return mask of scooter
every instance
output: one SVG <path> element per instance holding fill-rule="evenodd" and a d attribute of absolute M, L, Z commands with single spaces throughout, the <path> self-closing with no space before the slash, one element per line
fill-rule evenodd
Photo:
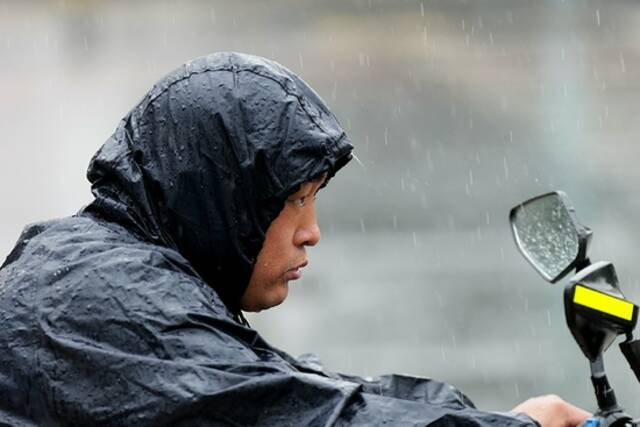
<path fill-rule="evenodd" d="M 640 426 L 640 419 L 633 420 L 617 402 L 615 394 L 606 377 L 603 354 L 618 337 L 623 335 L 626 339 L 618 345 L 636 376 L 640 382 L 640 340 L 634 340 L 633 334 L 638 318 L 638 306 L 626 299 L 620 288 L 615 269 L 611 262 L 603 261 L 591 263 L 587 255 L 593 232 L 579 222 L 567 195 L 560 190 L 535 197 L 516 206 L 510 211 L 510 225 L 517 248 L 533 268 L 548 282 L 556 283 L 575 269 L 575 273 L 564 288 L 564 307 L 567 324 L 575 340 L 590 364 L 591 376 L 598 408 L 594 415 L 581 425 L 591 427 L 601 427 Z"/>

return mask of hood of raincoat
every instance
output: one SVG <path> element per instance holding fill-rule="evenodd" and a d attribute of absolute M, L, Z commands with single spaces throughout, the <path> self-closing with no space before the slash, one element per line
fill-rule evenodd
<path fill-rule="evenodd" d="M 348 161 L 352 147 L 337 120 L 317 94 L 302 80 L 281 65 L 263 58 L 237 53 L 217 53 L 193 60 L 175 70 L 159 81 L 123 119 L 114 133 L 92 159 L 88 172 L 95 200 L 83 211 L 124 226 L 144 239 L 179 251 L 207 284 L 214 288 L 231 313 L 238 313 L 240 299 L 248 285 L 254 262 L 262 246 L 267 228 L 279 213 L 287 197 L 298 189 L 301 184 L 327 173 L 331 176 Z"/>

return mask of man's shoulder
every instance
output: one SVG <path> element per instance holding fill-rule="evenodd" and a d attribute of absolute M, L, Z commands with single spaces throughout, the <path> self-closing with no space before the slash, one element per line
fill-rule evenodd
<path fill-rule="evenodd" d="M 0 272 L 0 279 L 7 292 L 12 288 L 30 289 L 28 293 L 38 299 L 40 307 L 72 304 L 72 300 L 89 306 L 96 310 L 114 303 L 122 310 L 133 312 L 152 309 L 158 312 L 180 308 L 206 310 L 226 315 L 226 309 L 215 292 L 201 279 L 188 262 L 175 250 L 150 243 L 138 238 L 122 227 L 112 224 L 106 224 L 84 216 L 75 216 L 33 224 L 26 227 Z"/>

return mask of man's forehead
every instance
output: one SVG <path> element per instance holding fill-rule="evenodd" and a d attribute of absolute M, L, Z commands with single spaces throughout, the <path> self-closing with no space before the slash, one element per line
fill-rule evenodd
<path fill-rule="evenodd" d="M 314 187 L 318 187 L 323 185 L 327 178 L 328 174 L 327 172 L 326 172 L 322 174 L 322 175 L 315 179 L 306 183 L 307 184 L 310 186 Z"/>

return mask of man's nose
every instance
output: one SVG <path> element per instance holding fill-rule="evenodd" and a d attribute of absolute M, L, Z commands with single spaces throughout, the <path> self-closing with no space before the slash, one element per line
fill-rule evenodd
<path fill-rule="evenodd" d="M 296 246 L 312 246 L 316 245 L 319 241 L 321 237 L 321 233 L 316 218 L 315 211 L 308 214 L 303 222 L 296 232 L 294 237 Z"/>
<path fill-rule="evenodd" d="M 309 231 L 309 235 L 307 241 L 306 240 L 305 245 L 310 246 L 315 246 L 319 241 L 321 237 L 321 233 L 318 225 L 316 221 L 314 221 L 313 225 L 310 229 Z"/>

